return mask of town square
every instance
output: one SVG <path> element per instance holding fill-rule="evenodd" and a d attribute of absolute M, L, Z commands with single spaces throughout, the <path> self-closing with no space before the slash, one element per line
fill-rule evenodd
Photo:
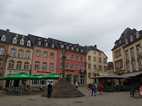
<path fill-rule="evenodd" d="M 142 11 L 141 0 L 130 1 L 124 0 L 115 1 L 111 0 L 106 1 L 102 0 L 45 0 L 38 1 L 32 0 L 26 0 L 22 1 L 16 0 L 0 0 L 0 18 L 1 16 L 0 25 L 0 106 L 79 106 L 136 106 L 142 106 L 142 24 L 140 11 Z"/>

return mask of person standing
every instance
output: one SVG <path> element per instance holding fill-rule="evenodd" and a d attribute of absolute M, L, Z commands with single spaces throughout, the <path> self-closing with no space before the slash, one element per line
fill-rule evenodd
<path fill-rule="evenodd" d="M 97 92 L 96 88 L 97 90 L 96 85 L 97 84 L 93 84 L 92 87 L 91 91 L 92 89 L 91 96 L 96 96 L 96 90 Z"/>
<path fill-rule="evenodd" d="M 75 82 L 75 86 L 77 89 L 79 85 L 77 81 Z"/>
<path fill-rule="evenodd" d="M 50 83 L 49 82 L 47 89 L 47 95 L 49 99 L 52 95 L 53 89 L 53 87 L 51 83 Z"/>

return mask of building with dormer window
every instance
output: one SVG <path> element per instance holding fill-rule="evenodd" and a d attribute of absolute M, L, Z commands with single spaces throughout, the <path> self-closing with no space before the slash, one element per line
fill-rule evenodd
<path fill-rule="evenodd" d="M 142 71 L 142 31 L 137 31 L 136 29 L 126 28 L 122 34 L 121 34 L 120 38 L 116 41 L 114 46 L 112 50 L 113 56 L 114 72 L 118 74 L 128 73 Z M 117 42 L 121 40 L 123 40 L 125 41 L 120 43 L 120 44 Z"/>

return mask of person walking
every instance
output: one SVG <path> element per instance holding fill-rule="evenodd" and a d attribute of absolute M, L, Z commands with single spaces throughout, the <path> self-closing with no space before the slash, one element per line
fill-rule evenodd
<path fill-rule="evenodd" d="M 53 89 L 53 87 L 51 83 L 50 83 L 49 82 L 47 89 L 47 95 L 49 99 L 52 95 Z"/>

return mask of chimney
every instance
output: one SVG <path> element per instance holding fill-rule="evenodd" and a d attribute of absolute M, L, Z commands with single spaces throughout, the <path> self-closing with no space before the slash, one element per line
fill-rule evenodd
<path fill-rule="evenodd" d="M 6 29 L 6 32 L 10 32 L 10 29 Z"/>
<path fill-rule="evenodd" d="M 95 48 L 97 48 L 97 45 L 94 45 Z"/>

